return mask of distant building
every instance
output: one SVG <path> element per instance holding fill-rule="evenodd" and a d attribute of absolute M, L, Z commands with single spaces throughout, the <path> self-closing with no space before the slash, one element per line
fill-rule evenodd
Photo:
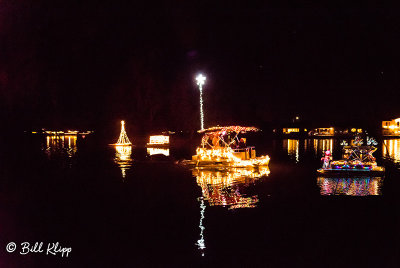
<path fill-rule="evenodd" d="M 388 121 L 382 121 L 382 135 L 387 136 L 400 136 L 400 118 L 399 118 Z"/>
<path fill-rule="evenodd" d="M 283 128 L 283 134 L 298 133 L 300 132 L 300 129 L 298 128 Z"/>
<path fill-rule="evenodd" d="M 42 129 L 41 131 L 33 131 L 30 133 L 35 134 L 42 134 L 46 136 L 77 136 L 79 135 L 83 137 L 86 135 L 88 135 L 94 133 L 94 131 L 87 131 L 69 130 L 65 131 L 61 130 L 47 130 L 43 128 Z"/>
<path fill-rule="evenodd" d="M 316 128 L 312 130 L 307 134 L 312 137 L 314 136 L 317 137 L 336 136 L 351 136 L 357 133 L 363 133 L 363 129 L 361 128 L 345 128 L 331 127 L 327 128 L 326 127 L 322 128 Z"/>
<path fill-rule="evenodd" d="M 301 120 L 299 115 L 297 115 L 290 119 L 285 122 L 283 122 L 279 123 L 279 126 L 275 126 L 274 130 L 273 128 L 273 133 L 278 136 L 287 137 L 287 138 L 292 137 L 300 138 L 301 137 L 306 137 L 307 133 L 307 123 L 302 120 Z"/>
<path fill-rule="evenodd" d="M 331 128 L 316 128 L 312 130 L 309 132 L 309 136 L 334 136 L 335 132 L 333 127 L 329 127 Z"/>
<path fill-rule="evenodd" d="M 274 129 L 273 132 L 278 135 L 289 136 L 297 137 L 304 136 L 306 135 L 307 131 L 307 129 L 303 127 L 296 126 L 294 127 L 287 127 Z"/>

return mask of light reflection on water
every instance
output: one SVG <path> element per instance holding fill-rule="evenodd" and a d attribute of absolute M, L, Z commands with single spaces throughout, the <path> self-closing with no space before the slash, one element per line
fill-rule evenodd
<path fill-rule="evenodd" d="M 304 157 L 304 153 L 309 151 L 313 151 L 315 156 L 318 157 L 322 156 L 324 151 L 329 150 L 333 153 L 335 148 L 334 143 L 335 145 L 334 139 L 307 139 L 303 140 L 295 139 L 284 139 L 282 143 L 283 150 L 286 152 L 290 159 L 293 159 L 297 164 Z"/>
<path fill-rule="evenodd" d="M 124 179 L 126 178 L 126 171 L 129 170 L 132 165 L 132 160 L 131 156 L 132 152 L 132 147 L 130 146 L 126 146 L 116 145 L 115 147 L 116 151 L 115 156 L 115 160 L 114 158 L 115 163 L 117 163 L 121 170 L 123 180 Z"/>
<path fill-rule="evenodd" d="M 313 146 L 315 155 L 317 156 L 322 155 L 323 152 L 327 150 L 330 150 L 332 153 L 334 150 L 334 143 L 333 139 L 314 139 L 313 142 Z"/>
<path fill-rule="evenodd" d="M 201 208 L 200 215 L 200 221 L 199 225 L 200 231 L 200 237 L 196 244 L 202 253 L 202 256 L 204 256 L 204 251 L 206 247 L 205 244 L 204 232 L 205 228 L 203 224 L 203 221 L 205 217 L 205 210 L 206 206 L 204 203 L 204 199 L 202 198 L 200 198 L 200 210 Z"/>
<path fill-rule="evenodd" d="M 381 190 L 383 182 L 383 177 L 366 177 L 344 178 L 338 178 L 318 177 L 317 182 L 320 188 L 320 195 L 343 195 L 360 196 L 377 195 L 381 195 Z"/>
<path fill-rule="evenodd" d="M 209 206 L 221 206 L 228 207 L 228 210 L 242 208 L 254 208 L 259 201 L 258 195 L 248 196 L 241 191 L 243 190 L 251 184 L 253 184 L 263 176 L 268 176 L 270 173 L 269 167 L 260 167 L 255 169 L 232 168 L 221 170 L 209 170 L 196 168 L 192 170 L 192 174 L 196 177 L 196 182 L 202 189 L 202 197 L 199 198 L 200 204 L 200 221 L 199 225 L 200 231 L 200 237 L 196 244 L 204 257 L 206 246 L 204 236 L 205 227 L 203 221 L 205 217 L 206 201 L 208 202 Z"/>
<path fill-rule="evenodd" d="M 203 198 L 208 201 L 209 206 L 227 206 L 231 209 L 250 207 L 255 207 L 255 204 L 259 201 L 257 195 L 247 197 L 240 193 L 240 188 L 248 186 L 263 176 L 267 176 L 270 172 L 268 167 L 261 167 L 256 169 L 239 169 L 241 168 L 223 170 L 219 171 L 212 170 L 194 169 L 193 174 L 196 178 L 197 184 L 202 188 Z"/>
<path fill-rule="evenodd" d="M 297 139 L 286 139 L 284 140 L 283 141 L 283 147 L 285 151 L 287 151 L 288 156 L 294 159 L 297 164 L 299 161 L 299 140 Z"/>
<path fill-rule="evenodd" d="M 169 148 L 164 148 L 152 147 L 148 147 L 147 150 L 147 152 L 150 156 L 160 154 L 167 156 L 169 156 L 170 155 Z"/>
<path fill-rule="evenodd" d="M 73 157 L 76 154 L 77 150 L 77 136 L 75 135 L 55 135 L 51 136 L 46 136 L 46 145 L 44 150 L 45 150 L 46 155 L 50 158 L 53 156 L 58 155 L 65 156 L 69 158 Z"/>
<path fill-rule="evenodd" d="M 382 155 L 384 158 L 388 158 L 395 162 L 400 162 L 400 139 L 387 139 L 383 141 L 382 148 Z"/>

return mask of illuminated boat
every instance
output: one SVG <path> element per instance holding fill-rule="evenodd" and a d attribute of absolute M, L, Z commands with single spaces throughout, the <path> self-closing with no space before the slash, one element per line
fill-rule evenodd
<path fill-rule="evenodd" d="M 120 146 L 118 147 L 124 146 L 131 147 L 132 145 L 132 144 L 129 139 L 126 133 L 125 128 L 125 122 L 123 121 L 121 121 L 121 130 L 120 135 L 118 139 L 117 143 L 113 144 L 108 144 L 114 146 Z"/>
<path fill-rule="evenodd" d="M 198 131 L 203 134 L 201 146 L 196 149 L 196 155 L 192 156 L 192 160 L 186 160 L 181 163 L 184 164 L 199 167 L 215 168 L 222 167 L 233 167 L 238 168 L 268 166 L 270 159 L 268 155 L 257 157 L 256 156 L 255 146 L 246 146 L 246 142 L 245 138 L 238 139 L 239 134 L 243 134 L 252 131 L 259 131 L 259 129 L 252 127 L 233 126 L 221 127 L 220 126 Z"/>
<path fill-rule="evenodd" d="M 168 148 L 170 144 L 169 137 L 170 136 L 164 135 L 154 135 L 149 137 L 149 143 L 146 144 L 146 147 L 149 148 L 155 147 L 156 148 Z"/>
<path fill-rule="evenodd" d="M 385 173 L 385 168 L 377 165 L 375 157 L 372 154 L 378 149 L 372 145 L 362 146 L 362 141 L 356 141 L 352 146 L 345 145 L 343 148 L 343 160 L 331 161 L 329 164 L 322 168 L 318 169 L 318 172 L 322 175 L 336 175 L 340 174 L 353 175 L 365 174 L 374 175 L 379 175 Z"/>

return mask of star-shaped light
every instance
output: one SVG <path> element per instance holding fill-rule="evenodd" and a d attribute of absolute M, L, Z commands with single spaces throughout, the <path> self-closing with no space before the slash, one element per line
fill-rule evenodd
<path fill-rule="evenodd" d="M 200 74 L 196 77 L 197 85 L 201 86 L 205 83 L 206 77 L 201 74 Z"/>

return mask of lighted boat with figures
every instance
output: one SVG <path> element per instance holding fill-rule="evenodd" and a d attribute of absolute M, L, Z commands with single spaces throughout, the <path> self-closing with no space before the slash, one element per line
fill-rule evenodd
<path fill-rule="evenodd" d="M 249 168 L 253 167 L 268 166 L 270 159 L 268 155 L 256 157 L 256 151 L 254 146 L 246 146 L 246 139 L 243 137 L 239 139 L 239 135 L 249 132 L 255 132 L 260 130 L 254 127 L 231 126 L 223 127 L 218 126 L 198 131 L 199 133 L 203 134 L 201 142 L 201 146 L 196 149 L 196 155 L 192 155 L 192 160 L 185 160 L 181 162 L 183 164 L 196 167 L 218 168 L 221 167 Z"/>
<path fill-rule="evenodd" d="M 375 140 L 367 137 L 367 145 L 363 145 L 363 141 L 358 135 L 351 145 L 349 145 L 344 141 L 342 142 L 343 148 L 343 156 L 341 160 L 331 161 L 331 154 L 329 150 L 325 152 L 323 159 L 323 167 L 317 170 L 322 176 L 329 175 L 340 175 L 338 174 L 353 175 L 365 174 L 374 175 L 380 175 L 385 172 L 385 168 L 377 165 L 376 160 L 373 154 L 377 149 L 374 145 L 378 145 Z"/>

